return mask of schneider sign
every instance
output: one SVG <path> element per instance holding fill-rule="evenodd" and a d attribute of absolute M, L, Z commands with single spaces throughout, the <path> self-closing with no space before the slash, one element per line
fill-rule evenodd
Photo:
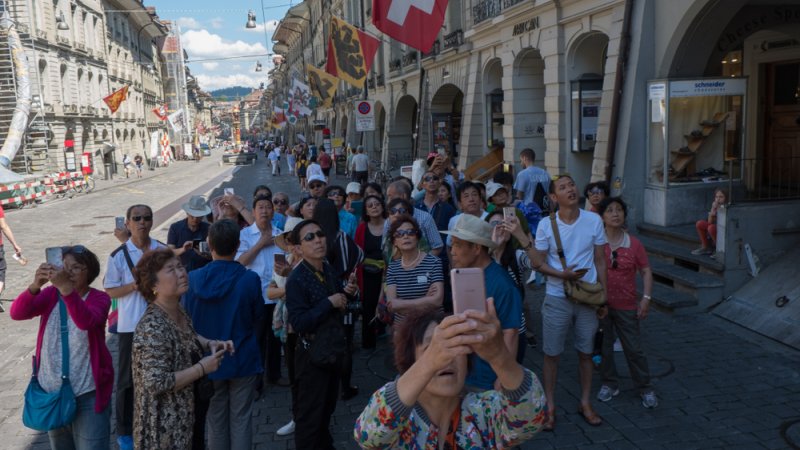
<path fill-rule="evenodd" d="M 742 78 L 726 78 L 722 79 L 684 80 L 670 82 L 670 98 L 683 97 L 721 96 L 744 95 L 746 91 L 746 84 L 747 80 Z"/>

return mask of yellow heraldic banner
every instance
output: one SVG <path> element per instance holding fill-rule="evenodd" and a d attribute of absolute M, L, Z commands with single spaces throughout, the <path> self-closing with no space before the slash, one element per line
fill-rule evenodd
<path fill-rule="evenodd" d="M 309 85 L 313 95 L 320 99 L 318 106 L 325 108 L 331 107 L 336 92 L 339 79 L 316 67 L 310 64 L 306 64 L 306 68 L 308 76 Z"/>
<path fill-rule="evenodd" d="M 334 15 L 331 19 L 331 33 L 328 45 L 326 72 L 356 87 L 363 87 L 365 81 L 370 69 L 380 42 L 378 39 L 362 31 Z"/>
<path fill-rule="evenodd" d="M 116 112 L 119 108 L 122 102 L 127 99 L 129 85 L 125 85 L 124 87 L 103 98 L 103 100 L 107 105 L 111 111 L 112 114 Z"/>

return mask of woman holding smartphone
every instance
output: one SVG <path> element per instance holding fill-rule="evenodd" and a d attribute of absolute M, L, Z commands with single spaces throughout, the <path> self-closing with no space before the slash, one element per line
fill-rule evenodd
<path fill-rule="evenodd" d="M 48 252 L 50 259 L 60 253 L 64 261 L 50 261 L 37 268 L 32 284 L 11 303 L 10 315 L 13 320 L 26 320 L 41 316 L 35 353 L 35 364 L 38 368 L 37 379 L 43 389 L 50 394 L 61 389 L 62 355 L 60 324 L 61 314 L 67 314 L 69 361 L 69 379 L 75 395 L 76 405 L 76 414 L 71 424 L 48 432 L 51 448 L 109 448 L 110 422 L 110 410 L 108 406 L 111 398 L 114 374 L 111 355 L 105 343 L 105 326 L 111 302 L 106 292 L 89 287 L 100 273 L 100 265 L 96 255 L 81 245 L 56 249 L 60 252 Z M 44 287 L 49 282 L 50 286 Z"/>
<path fill-rule="evenodd" d="M 414 218 L 407 214 L 403 214 L 396 217 L 389 228 L 388 238 L 401 257 L 391 261 L 387 269 L 385 293 L 389 309 L 393 314 L 395 323 L 400 323 L 405 315 L 414 312 L 437 310 L 443 311 L 442 305 L 444 290 L 444 281 L 440 259 L 419 249 L 418 246 L 421 233 L 419 226 Z"/>

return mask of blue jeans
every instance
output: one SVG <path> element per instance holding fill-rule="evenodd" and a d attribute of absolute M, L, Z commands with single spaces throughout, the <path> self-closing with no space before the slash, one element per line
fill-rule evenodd
<path fill-rule="evenodd" d="M 92 391 L 76 397 L 76 415 L 71 425 L 47 432 L 52 450 L 81 450 L 110 449 L 110 410 L 108 406 L 100 413 L 95 413 L 94 408 L 96 391 Z"/>

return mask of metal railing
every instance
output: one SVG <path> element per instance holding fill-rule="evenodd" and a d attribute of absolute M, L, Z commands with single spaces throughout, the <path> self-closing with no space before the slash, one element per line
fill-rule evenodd
<path fill-rule="evenodd" d="M 473 24 L 476 25 L 484 21 L 500 15 L 503 10 L 509 8 L 527 0 L 483 0 L 472 8 Z"/>
<path fill-rule="evenodd" d="M 732 202 L 739 201 L 772 200 L 787 199 L 800 199 L 800 156 L 791 156 L 787 157 L 751 158 L 728 160 L 728 172 L 732 180 L 740 179 L 744 189 L 735 189 L 731 180 L 729 190 Z"/>
<path fill-rule="evenodd" d="M 416 64 L 418 59 L 418 55 L 417 51 L 411 51 L 404 54 L 402 59 L 402 63 L 403 67 L 411 66 L 412 65 Z"/>
<path fill-rule="evenodd" d="M 422 59 L 423 59 L 435 56 L 439 54 L 440 52 L 440 41 L 437 39 L 434 43 L 430 51 L 426 53 L 422 53 Z"/>
<path fill-rule="evenodd" d="M 444 42 L 444 49 L 446 50 L 452 48 L 456 48 L 463 44 L 464 41 L 463 32 L 461 29 L 455 31 L 444 36 L 443 40 Z"/>
<path fill-rule="evenodd" d="M 402 63 L 400 58 L 396 58 L 398 59 L 391 60 L 389 63 L 389 71 L 391 72 L 398 71 L 402 68 Z"/>

